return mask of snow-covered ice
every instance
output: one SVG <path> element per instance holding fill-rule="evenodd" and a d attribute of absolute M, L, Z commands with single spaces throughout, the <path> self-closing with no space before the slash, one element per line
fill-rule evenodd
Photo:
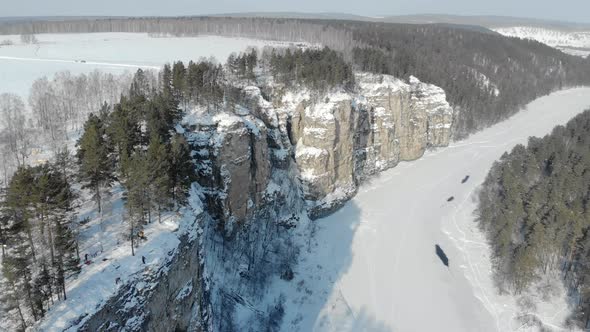
<path fill-rule="evenodd" d="M 472 213 L 476 205 L 473 201 L 477 188 L 483 181 L 493 162 L 518 143 L 526 143 L 528 137 L 548 134 L 555 125 L 564 124 L 576 114 L 590 107 L 590 88 L 573 88 L 542 97 L 508 120 L 443 149 L 427 152 L 424 157 L 416 161 L 403 163 L 373 179 L 361 187 L 356 197 L 331 216 L 317 221 L 316 238 L 308 249 L 302 252 L 301 261 L 295 270 L 295 278 L 289 282 L 279 280 L 271 288 L 270 293 L 281 292 L 286 293 L 285 314 L 282 328 L 286 331 L 496 331 L 530 330 L 515 319 L 521 312 L 514 296 L 499 296 L 492 283 L 488 249 L 483 236 L 477 229 Z M 564 296 L 559 296 L 546 303 L 540 303 L 533 314 L 548 326 L 559 330 L 567 311 Z M 442 247 L 451 262 L 447 269 L 435 254 L 436 243 Z M 471 176 L 465 184 L 460 181 L 467 175 Z M 446 202 L 449 196 L 456 197 L 452 202 Z"/>

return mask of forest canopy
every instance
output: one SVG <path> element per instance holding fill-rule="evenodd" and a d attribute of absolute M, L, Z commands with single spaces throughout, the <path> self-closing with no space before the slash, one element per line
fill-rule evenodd
<path fill-rule="evenodd" d="M 548 135 L 543 138 L 530 138 L 527 146 L 518 145 L 510 153 L 506 153 L 492 167 L 479 194 L 479 223 L 491 245 L 495 277 L 500 289 L 520 293 L 546 276 L 556 272 L 563 281 L 575 306 L 573 320 L 582 327 L 586 327 L 590 317 L 590 158 L 590 110 L 573 118 L 566 126 L 558 126 Z"/>

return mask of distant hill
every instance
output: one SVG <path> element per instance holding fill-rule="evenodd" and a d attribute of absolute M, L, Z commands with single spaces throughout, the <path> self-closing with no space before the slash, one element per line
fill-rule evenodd
<path fill-rule="evenodd" d="M 292 12 L 248 12 L 244 13 L 227 13 L 207 16 L 242 17 L 258 17 L 281 18 L 318 19 L 350 20 L 359 21 L 383 22 L 394 23 L 417 24 L 441 24 L 455 26 L 464 26 L 492 28 L 519 26 L 530 26 L 557 29 L 575 30 L 586 29 L 590 29 L 590 23 L 581 23 L 552 20 L 529 18 L 502 16 L 487 16 L 483 15 L 475 16 L 470 16 L 439 14 L 396 15 L 379 16 L 367 16 L 342 13 L 314 13 Z"/>
<path fill-rule="evenodd" d="M 203 16 L 216 17 L 256 17 L 302 19 L 316 19 L 358 21 L 379 22 L 413 24 L 438 24 L 455 27 L 468 28 L 474 30 L 482 30 L 481 27 L 492 29 L 519 26 L 525 26 L 540 27 L 549 29 L 566 30 L 590 30 L 590 23 L 582 23 L 519 17 L 497 16 L 469 16 L 437 14 L 398 15 L 376 16 L 369 16 L 332 12 L 311 13 L 299 12 L 244 12 L 242 13 L 224 13 L 209 15 L 187 15 L 184 17 L 199 17 Z M 125 18 L 130 16 L 34 16 L 32 17 L 0 17 L 0 23 L 24 21 L 62 21 L 86 19 L 117 18 Z"/>
<path fill-rule="evenodd" d="M 582 23 L 540 19 L 515 17 L 495 16 L 467 16 L 453 15 L 431 14 L 423 14 L 419 15 L 388 16 L 380 20 L 385 22 L 398 23 L 428 24 L 435 23 L 442 23 L 462 25 L 477 25 L 489 28 L 495 28 L 517 26 L 530 26 L 557 29 L 590 29 L 590 23 Z"/>

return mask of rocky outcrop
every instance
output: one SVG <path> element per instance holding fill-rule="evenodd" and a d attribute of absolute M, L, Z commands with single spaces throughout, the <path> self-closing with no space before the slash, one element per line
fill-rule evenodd
<path fill-rule="evenodd" d="M 221 112 L 211 117 L 203 117 L 194 127 L 194 133 L 192 141 L 199 167 L 199 174 L 201 185 L 208 189 L 206 193 L 209 204 L 209 211 L 221 224 L 228 234 L 232 233 L 235 226 L 241 224 L 250 219 L 260 204 L 270 179 L 271 151 L 268 144 L 267 128 L 261 120 L 251 115 L 243 108 L 241 115 L 228 112 Z"/>
<path fill-rule="evenodd" d="M 201 226 L 201 250 L 207 254 L 204 264 L 204 281 L 210 293 L 211 320 L 206 323 L 214 331 L 266 330 L 270 326 L 281 321 L 281 310 L 275 309 L 275 314 L 267 314 L 254 305 L 264 293 L 265 286 L 271 277 L 290 273 L 300 248 L 292 242 L 296 232 L 306 232 L 299 223 L 300 215 L 305 208 L 293 156 L 293 147 L 287 133 L 288 117 L 283 109 L 276 108 L 262 97 L 259 88 L 248 87 L 243 105 L 232 105 L 214 115 L 200 113 L 190 125 L 189 141 L 193 144 L 199 173 L 199 180 L 210 217 Z M 236 318 L 238 311 L 242 319 Z"/>
<path fill-rule="evenodd" d="M 121 286 L 117 294 L 106 303 L 90 317 L 80 317 L 81 320 L 86 319 L 84 323 L 76 329 L 80 331 L 152 331 L 156 332 L 179 331 L 201 331 L 201 323 L 205 314 L 199 310 L 207 307 L 203 292 L 198 240 L 189 236 L 183 236 L 176 251 L 170 253 L 169 260 L 155 272 L 147 270 L 135 276 L 133 281 Z"/>
<path fill-rule="evenodd" d="M 325 197 L 328 193 L 336 193 L 340 191 L 347 194 L 353 191 L 355 186 L 354 168 L 354 125 L 357 120 L 357 113 L 353 106 L 353 99 L 349 94 L 337 93 L 326 97 L 323 101 L 313 104 L 301 103 L 295 110 L 293 121 L 293 127 L 298 128 L 298 132 L 293 135 L 296 141 L 295 159 L 300 172 L 300 176 L 305 186 L 306 199 L 310 201 Z"/>
<path fill-rule="evenodd" d="M 427 148 L 448 145 L 450 139 L 453 110 L 446 101 L 446 96 L 443 90 L 433 85 L 422 83 L 416 77 L 411 78 L 409 84 L 387 75 L 357 74 L 359 89 L 356 93 L 337 92 L 323 96 L 316 101 L 312 101 L 310 95 L 300 95 L 286 94 L 285 103 L 292 111 L 292 140 L 296 147 L 295 158 L 309 206 L 311 216 L 315 218 L 331 212 L 354 194 L 359 183 L 366 177 L 396 165 L 399 161 L 416 159 L 422 156 Z"/>
<path fill-rule="evenodd" d="M 299 178 L 310 216 L 316 218 L 331 212 L 353 196 L 363 179 L 391 167 L 404 160 L 413 160 L 422 156 L 427 148 L 447 145 L 450 141 L 453 110 L 448 104 L 443 90 L 433 85 L 420 82 L 417 78 L 411 77 L 408 83 L 390 76 L 363 73 L 356 76 L 358 87 L 357 92 L 337 91 L 320 95 L 305 91 L 285 91 L 272 103 L 264 98 L 257 87 L 244 88 L 247 97 L 240 106 L 235 106 L 211 116 L 202 115 L 193 128 L 197 138 L 194 142 L 200 158 L 202 185 L 211 189 L 208 198 L 213 213 L 229 235 L 236 224 L 252 219 L 252 213 L 261 205 L 273 168 L 288 169 L 292 162 L 299 171 Z"/>
<path fill-rule="evenodd" d="M 245 87 L 239 104 L 228 104 L 216 111 L 197 110 L 186 118 L 182 129 L 192 147 L 198 174 L 198 183 L 191 197 L 203 204 L 198 223 L 198 240 L 184 239 L 161 272 L 146 275 L 150 279 L 124 286 L 117 296 L 84 323 L 84 330 L 107 330 L 190 331 L 208 330 L 217 331 L 266 330 L 280 326 L 285 298 L 279 294 L 265 294 L 265 287 L 274 278 L 293 279 L 292 268 L 301 249 L 301 240 L 312 237 L 314 223 L 309 220 L 330 213 L 354 195 L 359 185 L 366 177 L 396 165 L 399 161 L 419 158 L 427 148 L 449 144 L 453 112 L 440 88 L 412 79 L 407 83 L 389 76 L 357 74 L 357 91 L 337 91 L 320 95 L 306 91 L 283 91 L 278 98 L 266 99 L 258 87 Z"/>

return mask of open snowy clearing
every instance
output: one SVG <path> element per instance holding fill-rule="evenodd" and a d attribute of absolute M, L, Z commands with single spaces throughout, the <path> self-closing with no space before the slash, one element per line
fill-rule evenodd
<path fill-rule="evenodd" d="M 9 92 L 18 94 L 26 98 L 30 87 L 34 80 L 45 75 L 51 78 L 57 72 L 67 70 L 74 74 L 86 73 L 98 69 L 105 72 L 118 73 L 139 68 L 150 69 L 159 68 L 164 64 L 179 60 L 187 62 L 191 60 L 196 61 L 203 57 L 207 58 L 212 57 L 223 63 L 232 52 L 240 52 L 251 46 L 260 48 L 266 45 L 283 46 L 289 43 L 240 38 L 232 38 L 213 36 L 185 37 L 151 37 L 144 33 L 84 33 L 80 34 L 37 34 L 38 44 L 23 44 L 17 35 L 0 36 L 0 41 L 10 40 L 15 44 L 0 47 L 0 93 Z"/>
<path fill-rule="evenodd" d="M 482 183 L 493 162 L 518 143 L 526 143 L 528 137 L 548 134 L 555 125 L 564 124 L 576 114 L 590 107 L 590 88 L 573 88 L 540 98 L 508 120 L 443 149 L 427 152 L 424 157 L 416 161 L 403 163 L 373 179 L 362 187 L 357 196 L 336 213 L 318 221 L 317 237 L 309 250 L 303 253 L 292 282 L 277 281 L 271 292 L 286 292 L 285 314 L 282 330 L 314 331 L 499 331 L 532 330 L 515 319 L 522 313 L 514 296 L 498 296 L 492 283 L 489 256 L 485 240 L 474 222 L 473 212 L 477 187 Z M 537 303 L 536 312 L 525 312 L 557 330 L 568 312 L 565 299 L 558 296 L 545 303 Z M 445 267 L 434 252 L 438 243 L 449 257 L 449 268 Z M 466 174 L 470 176 L 466 183 L 461 183 Z M 447 202 L 449 196 L 455 196 L 453 201 Z"/>
<path fill-rule="evenodd" d="M 518 38 L 535 40 L 560 50 L 565 53 L 582 57 L 586 57 L 590 55 L 590 31 L 568 31 L 536 27 L 524 26 L 519 27 L 508 27 L 491 29 L 503 35 Z"/>

